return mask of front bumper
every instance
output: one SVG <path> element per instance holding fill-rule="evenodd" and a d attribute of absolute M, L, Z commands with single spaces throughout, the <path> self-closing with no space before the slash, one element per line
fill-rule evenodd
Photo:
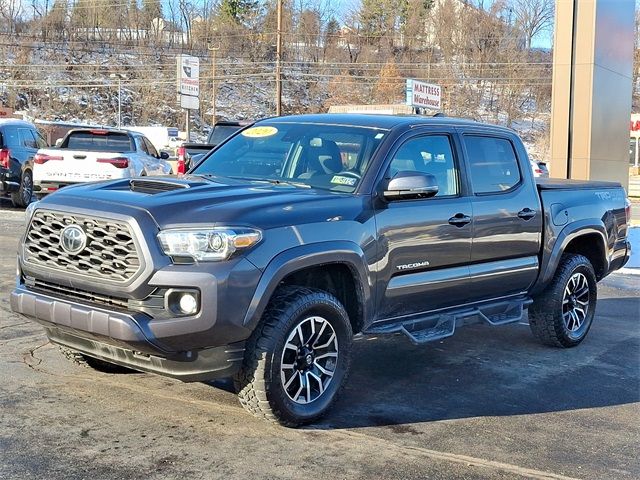
<path fill-rule="evenodd" d="M 163 344 L 162 339 L 154 338 L 146 332 L 143 326 L 150 319 L 146 314 L 112 310 L 56 297 L 31 290 L 23 285 L 19 285 L 12 293 L 10 299 L 12 310 L 31 318 L 44 326 L 48 336 L 52 342 L 77 350 L 90 356 L 138 370 L 156 373 L 187 381 L 199 381 L 232 375 L 239 367 L 242 361 L 244 349 L 244 342 L 236 342 L 225 346 L 193 350 L 173 351 Z"/>
<path fill-rule="evenodd" d="M 70 348 L 92 357 L 139 371 L 154 373 L 173 378 L 186 382 L 203 381 L 219 378 L 230 377 L 240 368 L 244 354 L 244 342 L 206 349 L 195 352 L 186 352 L 182 356 L 166 357 L 146 354 L 128 349 L 77 336 L 62 329 L 53 327 L 45 327 L 46 332 L 51 342 Z"/>

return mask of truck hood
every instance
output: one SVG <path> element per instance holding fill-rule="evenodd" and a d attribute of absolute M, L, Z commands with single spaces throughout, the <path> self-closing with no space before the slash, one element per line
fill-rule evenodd
<path fill-rule="evenodd" d="M 187 226 L 196 224 L 250 226 L 266 229 L 283 226 L 325 221 L 329 218 L 340 217 L 345 220 L 354 219 L 363 211 L 363 197 L 292 185 L 286 183 L 274 184 L 263 181 L 239 180 L 222 177 L 185 176 L 180 178 L 170 177 L 149 177 L 83 184 L 64 188 L 46 197 L 39 203 L 42 208 L 63 209 L 67 206 L 92 210 L 97 217 L 101 211 L 133 216 L 150 215 L 160 229 Z"/>

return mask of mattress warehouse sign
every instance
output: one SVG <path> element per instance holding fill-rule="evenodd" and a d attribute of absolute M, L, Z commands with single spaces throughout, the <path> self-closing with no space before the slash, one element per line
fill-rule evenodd
<path fill-rule="evenodd" d="M 414 107 L 431 109 L 436 110 L 441 110 L 442 106 L 442 90 L 441 86 L 427 83 L 411 79 L 407 79 L 406 84 L 406 104 Z"/>

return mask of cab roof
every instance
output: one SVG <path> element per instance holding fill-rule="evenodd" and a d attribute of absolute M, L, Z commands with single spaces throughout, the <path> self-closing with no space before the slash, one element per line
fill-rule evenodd
<path fill-rule="evenodd" d="M 423 125 L 432 125 L 468 127 L 472 126 L 512 131 L 508 128 L 490 124 L 482 123 L 467 119 L 443 116 L 403 115 L 372 114 L 332 113 L 325 113 L 323 114 L 311 114 L 295 115 L 280 117 L 274 117 L 260 121 L 259 123 L 304 123 L 338 125 L 358 126 L 371 128 L 390 129 L 403 126 L 407 128 Z"/>

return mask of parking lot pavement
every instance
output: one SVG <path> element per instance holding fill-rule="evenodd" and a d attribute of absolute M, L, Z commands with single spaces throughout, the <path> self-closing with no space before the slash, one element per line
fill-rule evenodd
<path fill-rule="evenodd" d="M 597 316 L 587 341 L 575 349 L 562 350 L 543 347 L 532 338 L 526 323 L 497 328 L 469 326 L 450 339 L 421 347 L 413 346 L 404 337 L 360 338 L 355 342 L 353 369 L 344 394 L 326 420 L 301 430 L 284 429 L 255 419 L 244 412 L 226 382 L 188 384 L 148 374 L 104 374 L 68 361 L 47 341 L 39 327 L 11 313 L 7 296 L 14 283 L 16 245 L 23 221 L 23 212 L 4 208 L 0 212 L 0 398 L 0 478 L 96 479 L 317 478 L 433 478 L 640 479 L 638 449 L 640 439 L 640 289 L 635 276 L 612 275 L 601 284 Z"/>

